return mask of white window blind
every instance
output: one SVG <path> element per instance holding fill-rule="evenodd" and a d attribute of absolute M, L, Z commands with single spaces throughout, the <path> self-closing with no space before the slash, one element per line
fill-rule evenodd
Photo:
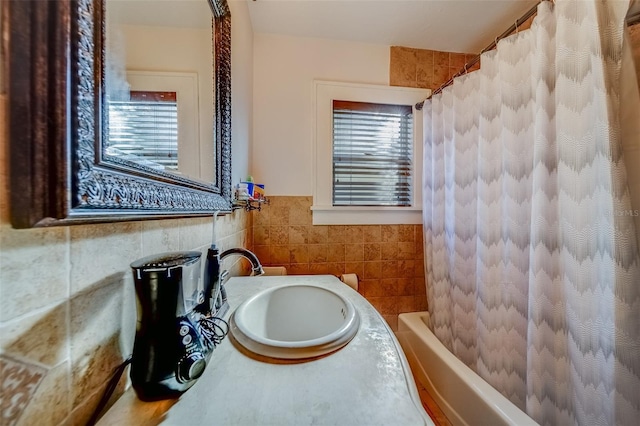
<path fill-rule="evenodd" d="M 178 116 L 176 92 L 165 92 L 131 91 L 129 100 L 109 101 L 109 154 L 131 159 L 136 162 L 142 160 L 143 164 L 160 169 L 178 170 Z"/>
<path fill-rule="evenodd" d="M 411 206 L 412 198 L 413 118 L 411 105 L 392 105 L 333 100 L 333 206 Z"/>

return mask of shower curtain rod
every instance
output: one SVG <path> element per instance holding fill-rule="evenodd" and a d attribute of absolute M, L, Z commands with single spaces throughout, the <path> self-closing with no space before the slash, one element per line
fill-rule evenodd
<path fill-rule="evenodd" d="M 467 73 L 469 68 L 479 62 L 482 54 L 494 48 L 500 40 L 508 36 L 532 16 L 536 14 L 537 10 L 539 4 L 545 1 L 553 1 L 551 0 L 542 0 L 538 2 L 505 31 L 497 37 L 495 38 L 493 42 L 483 49 L 482 49 L 480 53 L 474 56 L 469 62 L 465 63 L 464 67 L 450 78 L 450 79 L 435 90 L 423 101 L 414 105 L 417 110 L 422 110 L 425 101 L 430 99 L 434 95 L 440 93 L 445 88 L 452 84 L 455 78 Z"/>
<path fill-rule="evenodd" d="M 477 55 L 472 58 L 469 62 L 465 63 L 464 67 L 443 84 L 437 89 L 433 91 L 434 92 L 423 101 L 414 105 L 417 110 L 422 110 L 425 101 L 430 99 L 434 95 L 440 93 L 445 88 L 452 84 L 455 78 L 467 73 L 469 68 L 479 62 L 482 54 L 494 48 L 500 40 L 508 36 L 532 16 L 537 13 L 537 9 L 539 4 L 545 1 L 554 1 L 552 0 L 541 0 L 516 21 L 516 22 L 500 35 L 490 44 L 486 47 Z M 640 12 L 639 12 L 626 18 L 626 22 L 628 26 L 636 24 L 640 24 Z"/>

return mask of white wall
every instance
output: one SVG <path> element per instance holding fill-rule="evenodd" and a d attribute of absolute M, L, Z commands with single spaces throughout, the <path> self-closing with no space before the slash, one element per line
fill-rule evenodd
<path fill-rule="evenodd" d="M 313 134 L 313 116 L 312 93 L 314 79 L 387 85 L 389 81 L 389 46 L 341 41 L 262 34 L 254 34 L 254 84 L 253 113 L 254 133 L 252 175 L 256 181 L 265 184 L 267 195 L 311 195 L 313 181 L 312 156 Z"/>
<path fill-rule="evenodd" d="M 232 180 L 234 184 L 245 179 L 250 172 L 249 167 L 252 153 L 251 144 L 253 133 L 252 118 L 253 113 L 252 106 L 254 93 L 253 86 L 253 71 L 254 37 L 246 0 L 230 0 L 229 5 L 232 18 Z"/>

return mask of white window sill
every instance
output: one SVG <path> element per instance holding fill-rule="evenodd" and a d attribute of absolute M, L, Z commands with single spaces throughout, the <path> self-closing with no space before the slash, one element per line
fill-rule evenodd
<path fill-rule="evenodd" d="M 313 225 L 381 225 L 404 224 L 422 224 L 422 210 L 415 207 L 393 207 L 343 206 L 345 207 L 333 206 L 315 205 L 311 207 L 313 220 Z"/>

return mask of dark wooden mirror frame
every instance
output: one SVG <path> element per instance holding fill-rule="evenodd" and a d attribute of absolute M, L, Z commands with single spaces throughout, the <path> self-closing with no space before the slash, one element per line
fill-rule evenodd
<path fill-rule="evenodd" d="M 24 228 L 71 224 L 211 215 L 214 211 L 229 212 L 231 207 L 231 19 L 226 0 L 209 0 L 214 18 L 214 81 L 215 95 L 214 140 L 216 152 L 216 183 L 211 185 L 169 174 L 157 173 L 102 161 L 101 142 L 104 135 L 102 111 L 104 83 L 103 74 L 104 0 L 75 0 L 33 1 L 11 0 L 4 2 L 3 8 L 6 56 L 8 60 L 10 213 L 13 228 Z"/>

